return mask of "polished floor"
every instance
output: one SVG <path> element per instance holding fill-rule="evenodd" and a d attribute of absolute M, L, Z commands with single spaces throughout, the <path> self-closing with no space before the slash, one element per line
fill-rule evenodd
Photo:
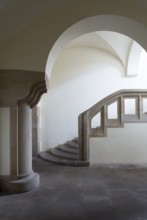
<path fill-rule="evenodd" d="M 54 165 L 40 159 L 34 158 L 33 163 L 34 170 L 40 173 L 41 183 L 38 188 L 30 192 L 12 195 L 0 195 L 0 220 L 147 220 L 147 166 L 143 165 L 136 166 L 134 165 L 125 166 L 115 165 L 111 165 L 107 166 L 105 165 L 85 167 L 70 167 Z"/>

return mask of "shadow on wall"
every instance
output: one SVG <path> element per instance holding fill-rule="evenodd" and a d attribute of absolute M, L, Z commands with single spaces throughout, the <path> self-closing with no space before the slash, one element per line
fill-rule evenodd
<path fill-rule="evenodd" d="M 50 81 L 50 89 L 57 89 L 55 88 L 62 86 L 66 86 L 64 85 L 72 81 L 72 84 L 78 81 L 83 80 L 83 77 L 90 77 L 91 81 L 98 76 L 98 75 L 105 72 L 106 70 L 106 74 L 112 69 L 110 68 L 114 68 L 114 72 L 119 69 L 118 75 L 119 74 L 121 78 L 125 77 L 125 75 L 123 67 L 119 60 L 116 57 L 109 53 L 105 51 L 92 48 L 80 48 L 76 47 L 78 48 L 69 48 L 64 50 L 57 59 L 54 65 Z M 107 71 L 107 70 L 107 65 L 109 69 L 109 71 Z M 106 75 L 106 79 L 108 76 Z"/>

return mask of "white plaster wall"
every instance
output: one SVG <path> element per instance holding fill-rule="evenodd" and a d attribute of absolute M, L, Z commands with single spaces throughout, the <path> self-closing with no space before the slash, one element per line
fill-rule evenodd
<path fill-rule="evenodd" d="M 132 123 L 134 124 L 125 124 L 124 128 L 108 128 L 107 131 L 107 137 L 95 138 L 90 138 L 90 163 L 92 164 L 105 163 L 125 163 L 129 164 L 134 163 L 147 163 L 147 134 L 146 136 L 147 128 L 147 124 L 138 124 Z"/>
<path fill-rule="evenodd" d="M 50 83 L 50 89 L 47 94 L 42 97 L 41 104 L 41 150 L 45 150 L 50 147 L 53 147 L 77 136 L 78 134 L 78 115 L 90 107 L 98 101 L 104 97 L 110 94 L 115 91 L 122 89 L 138 88 L 146 88 L 147 83 L 146 76 L 146 67 L 143 61 L 141 65 L 140 71 L 137 77 L 132 77 L 126 78 L 123 67 L 119 60 L 110 54 L 100 50 L 92 48 L 68 48 L 59 56 L 54 66 Z"/>
<path fill-rule="evenodd" d="M 9 108 L 0 108 L 0 175 L 9 175 L 10 173 L 10 112 Z"/>
<path fill-rule="evenodd" d="M 146 163 L 147 161 L 147 138 L 146 134 L 147 128 L 147 124 L 141 123 L 142 124 L 133 123 L 128 124 L 126 123 L 123 128 L 108 128 L 107 131 L 107 137 L 95 138 L 90 138 L 90 163 L 92 164 L 105 163 L 125 163 L 129 164 L 134 163 Z M 145 51 L 142 51 L 142 55 L 140 59 L 139 70 L 139 74 L 137 78 L 136 77 L 131 78 L 133 84 L 134 78 L 139 79 L 139 84 L 137 88 L 142 88 L 144 79 L 145 83 L 144 85 L 146 89 L 146 86 L 147 68 L 146 66 L 147 56 Z M 137 86 L 137 82 L 133 85 Z M 143 80 L 141 84 L 140 80 Z"/>

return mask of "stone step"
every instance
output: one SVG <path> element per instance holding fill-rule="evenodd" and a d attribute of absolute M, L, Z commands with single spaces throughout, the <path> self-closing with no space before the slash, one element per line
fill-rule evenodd
<path fill-rule="evenodd" d="M 54 163 L 71 166 L 89 166 L 89 162 L 85 161 L 79 161 L 78 146 L 78 138 L 74 138 L 73 140 L 69 141 L 68 141 L 62 145 L 58 145 L 57 147 L 48 149 L 48 150 L 44 152 L 40 152 L 38 156 L 42 159 L 43 159 L 49 162 Z"/>
<path fill-rule="evenodd" d="M 78 142 L 71 140 L 72 141 L 68 141 L 64 144 L 67 145 L 69 147 L 76 149 L 78 149 L 79 145 L 78 147 Z"/>
<path fill-rule="evenodd" d="M 67 146 L 69 145 L 64 144 L 62 145 L 57 146 L 61 149 L 60 150 L 65 152 L 74 154 L 78 154 L 78 149 L 74 149 L 74 148 Z"/>
<path fill-rule="evenodd" d="M 73 139 L 72 138 L 72 142 L 74 142 L 78 144 L 79 142 L 78 137 L 77 137 Z"/>
<path fill-rule="evenodd" d="M 47 152 L 59 157 L 66 158 L 64 159 L 78 160 L 78 155 L 76 154 L 68 153 L 70 152 L 61 151 L 60 148 L 56 147 L 54 148 L 52 148 L 47 151 Z"/>
<path fill-rule="evenodd" d="M 62 165 L 75 166 L 80 167 L 84 166 L 85 167 L 89 166 L 89 162 L 85 161 L 79 161 L 67 159 L 64 159 L 53 155 L 46 152 L 40 152 L 38 156 L 42 159 L 52 163 L 54 163 Z"/>

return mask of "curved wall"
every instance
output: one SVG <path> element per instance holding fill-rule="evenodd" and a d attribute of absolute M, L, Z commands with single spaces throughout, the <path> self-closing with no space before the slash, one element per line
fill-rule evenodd
<path fill-rule="evenodd" d="M 96 103 L 97 101 L 114 92 L 121 89 L 140 88 L 146 88 L 146 61 L 141 64 L 142 68 L 139 72 L 138 76 L 134 77 L 126 77 L 124 69 L 120 60 L 110 54 L 98 49 L 90 48 L 67 48 L 58 58 L 54 66 L 50 81 L 50 88 L 47 94 L 42 97 L 41 104 L 41 150 L 45 150 L 50 147 L 53 147 L 64 142 L 73 138 L 78 135 L 78 115 Z"/>

